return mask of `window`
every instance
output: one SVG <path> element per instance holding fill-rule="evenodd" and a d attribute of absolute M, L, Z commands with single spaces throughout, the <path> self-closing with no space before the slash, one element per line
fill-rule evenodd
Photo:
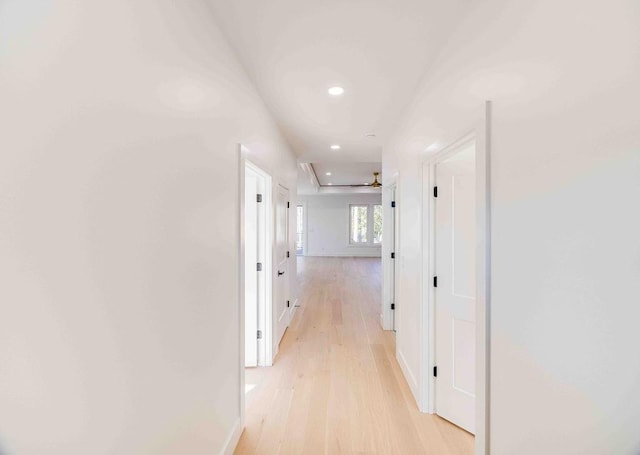
<path fill-rule="evenodd" d="M 367 214 L 368 210 L 368 206 L 351 206 L 351 232 L 350 241 L 357 244 L 364 243 L 368 243 L 367 232 L 367 226 L 368 218 Z"/>
<path fill-rule="evenodd" d="M 296 212 L 296 255 L 304 255 L 304 207 L 298 204 Z"/>
<path fill-rule="evenodd" d="M 382 205 L 375 205 L 373 212 L 373 244 L 382 244 Z"/>
<path fill-rule="evenodd" d="M 350 212 L 349 239 L 351 245 L 365 245 L 375 246 L 380 245 L 382 241 L 382 206 L 378 204 L 364 205 L 350 205 Z"/>

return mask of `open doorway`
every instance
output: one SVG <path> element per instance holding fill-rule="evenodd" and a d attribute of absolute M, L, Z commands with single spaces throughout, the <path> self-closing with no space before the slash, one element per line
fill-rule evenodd
<path fill-rule="evenodd" d="M 246 158 L 250 152 L 241 144 L 239 158 L 240 185 L 239 186 L 240 200 L 239 220 L 240 240 L 239 321 L 241 337 L 239 370 L 240 378 L 240 429 L 244 428 L 247 414 L 247 408 L 251 407 L 254 391 L 259 382 L 261 366 L 271 366 L 273 357 L 272 277 L 273 269 L 272 262 L 273 226 L 274 220 L 272 196 L 272 176 L 267 172 Z"/>
<path fill-rule="evenodd" d="M 488 314 L 489 310 L 489 241 L 490 237 L 489 212 L 490 103 L 486 102 L 484 120 L 475 131 L 446 147 L 423 164 L 423 212 L 425 256 L 423 281 L 424 301 L 421 335 L 425 348 L 421 353 L 420 408 L 427 412 L 434 413 L 475 435 L 476 454 L 488 453 L 488 400 L 490 383 L 488 378 L 489 346 Z"/>
<path fill-rule="evenodd" d="M 243 187 L 242 232 L 244 241 L 243 264 L 244 338 L 244 367 L 269 366 L 272 360 L 271 343 L 272 336 L 271 309 L 271 236 L 271 176 L 252 162 L 245 159 L 243 169 Z"/>

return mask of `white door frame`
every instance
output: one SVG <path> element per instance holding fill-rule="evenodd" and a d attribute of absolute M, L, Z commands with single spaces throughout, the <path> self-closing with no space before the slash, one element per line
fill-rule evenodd
<path fill-rule="evenodd" d="M 265 212 L 263 204 L 258 202 L 258 194 L 263 195 L 265 186 L 264 177 L 258 174 L 249 166 L 245 164 L 245 191 L 243 200 L 245 204 L 243 212 L 245 217 L 242 226 L 244 237 L 244 253 L 245 275 L 244 279 L 245 343 L 245 367 L 258 367 L 263 341 L 256 336 L 261 318 L 260 312 L 263 308 L 264 278 L 263 273 L 257 270 L 256 264 L 263 260 L 262 252 L 264 237 Z"/>
<path fill-rule="evenodd" d="M 431 254 L 435 246 L 435 231 L 433 223 L 435 212 L 432 196 L 436 164 L 454 153 L 462 144 L 475 140 L 476 148 L 476 419 L 475 450 L 476 455 L 489 455 L 489 449 L 490 327 L 490 200 L 491 101 L 485 103 L 482 119 L 473 131 L 448 146 L 423 162 L 422 176 L 423 238 L 423 251 L 422 301 L 420 323 L 420 357 L 419 406 L 421 411 L 435 414 L 435 379 L 432 372 L 435 365 L 435 295 L 432 283 L 432 277 L 435 273 L 435 255 Z"/>
<path fill-rule="evenodd" d="M 395 274 L 390 273 L 394 265 L 393 261 L 397 261 L 399 259 L 391 259 L 390 255 L 395 247 L 396 258 L 398 258 L 398 234 L 397 230 L 399 213 L 397 209 L 391 208 L 391 204 L 394 190 L 396 201 L 398 197 L 397 174 L 393 178 L 384 182 L 382 193 L 383 215 L 383 242 L 381 251 L 382 253 L 383 275 L 384 285 L 382 291 L 381 326 L 385 330 L 394 330 L 394 312 L 390 306 L 392 298 L 391 289 L 394 289 L 395 297 L 397 301 L 397 290 L 396 283 L 392 281 L 397 274 L 397 266 Z M 391 220 L 395 210 L 395 217 L 392 225 Z M 396 240 L 391 236 L 392 231 Z M 394 243 L 394 247 L 390 246 Z"/>
<path fill-rule="evenodd" d="M 261 205 L 264 225 L 262 238 L 260 244 L 260 255 L 263 268 L 262 277 L 260 281 L 259 290 L 260 302 L 258 316 L 258 329 L 262 331 L 263 337 L 259 344 L 258 359 L 258 366 L 271 366 L 273 362 L 273 354 L 271 346 L 271 342 L 273 335 L 272 313 L 271 309 L 272 305 L 272 281 L 271 274 L 273 233 L 272 228 L 273 211 L 272 206 L 272 178 L 268 173 L 248 159 L 245 159 L 245 169 L 248 168 L 259 175 L 263 180 L 263 197 Z"/>
<path fill-rule="evenodd" d="M 273 182 L 271 174 L 248 158 L 249 150 L 240 143 L 239 148 L 239 212 L 238 216 L 239 246 L 239 267 L 238 294 L 240 341 L 240 357 L 239 361 L 240 385 L 240 418 L 241 428 L 244 428 L 245 416 L 245 280 L 245 266 L 244 262 L 245 254 L 244 220 L 245 206 L 245 172 L 248 167 L 264 179 L 264 188 L 263 201 L 265 213 L 265 225 L 262 245 L 264 257 L 262 261 L 264 277 L 262 281 L 263 285 L 259 292 L 263 299 L 259 313 L 258 328 L 263 332 L 263 338 L 259 348 L 258 357 L 258 366 L 271 366 L 273 362 L 272 340 L 273 332 L 273 322 L 272 295 L 273 289 L 272 274 L 273 235 Z"/>

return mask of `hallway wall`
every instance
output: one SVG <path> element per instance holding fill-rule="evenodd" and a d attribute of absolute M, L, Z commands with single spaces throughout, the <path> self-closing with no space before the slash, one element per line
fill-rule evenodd
<path fill-rule="evenodd" d="M 567 454 L 640 453 L 640 437 L 636 426 L 640 416 L 640 363 L 637 358 L 640 287 L 640 139 L 640 4 L 633 0 L 508 2 L 492 0 L 474 5 L 427 76 L 384 153 L 383 176 L 399 172 L 401 238 L 398 264 L 402 310 L 399 314 L 398 350 L 414 377 L 418 377 L 419 320 L 421 299 L 421 165 L 431 144 L 446 145 L 472 131 L 480 119 L 484 100 L 493 100 L 492 175 L 491 446 L 493 455 L 557 453 Z"/>
<path fill-rule="evenodd" d="M 308 251 L 304 251 L 306 256 L 343 256 L 366 257 L 381 257 L 381 246 L 357 246 L 349 244 L 349 206 L 353 204 L 381 204 L 381 194 L 333 194 L 331 195 L 299 195 L 298 202 L 304 204 L 306 213 L 306 243 Z"/>
<path fill-rule="evenodd" d="M 0 454 L 217 454 L 239 420 L 238 247 L 238 143 L 246 144 L 256 162 L 274 172 L 275 180 L 289 186 L 295 207 L 296 164 L 294 155 L 226 43 L 202 0 L 156 0 L 92 2 L 5 0 L 0 7 L 0 241 Z"/>

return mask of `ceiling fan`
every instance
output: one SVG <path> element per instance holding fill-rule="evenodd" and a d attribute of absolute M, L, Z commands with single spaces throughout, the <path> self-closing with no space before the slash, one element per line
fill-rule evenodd
<path fill-rule="evenodd" d="M 383 185 L 378 181 L 379 172 L 375 172 L 373 173 L 374 177 L 374 181 L 371 183 L 367 185 L 370 186 L 374 188 L 379 188 Z"/>
<path fill-rule="evenodd" d="M 358 187 L 377 188 L 381 188 L 382 184 L 378 181 L 378 177 L 380 174 L 380 172 L 373 172 L 374 177 L 374 181 L 371 183 L 360 184 L 340 185 L 330 185 L 334 187 L 338 186 L 349 187 Z"/>

